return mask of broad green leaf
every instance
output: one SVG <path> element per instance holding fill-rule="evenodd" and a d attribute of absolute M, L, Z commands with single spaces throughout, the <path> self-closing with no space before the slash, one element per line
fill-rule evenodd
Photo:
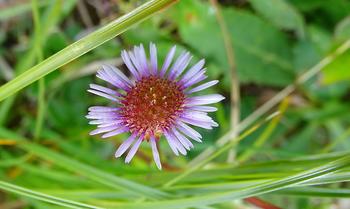
<path fill-rule="evenodd" d="M 293 66 L 291 62 L 291 52 L 284 34 L 274 27 L 251 13 L 230 8 L 223 10 L 224 18 L 230 33 L 233 44 L 235 55 L 236 65 L 238 72 L 239 80 L 244 83 L 254 83 L 278 86 L 284 85 L 293 81 L 294 75 Z M 214 11 L 208 4 L 197 1 L 183 1 L 178 4 L 174 17 L 179 26 L 179 31 L 184 42 L 196 51 L 210 63 L 214 63 L 219 67 L 215 68 L 208 68 L 209 74 L 218 76 L 217 72 L 213 73 L 209 71 L 215 70 L 219 70 L 219 75 L 224 76 L 225 84 L 228 85 L 230 80 L 228 75 L 229 71 L 221 32 L 216 19 Z M 277 79 L 271 79 L 272 76 Z"/>
<path fill-rule="evenodd" d="M 266 84 L 276 86 L 281 86 L 291 83 L 294 79 L 295 74 L 291 60 L 292 60 L 292 55 L 286 39 L 285 35 L 272 26 L 250 13 L 238 10 L 230 9 L 225 9 L 223 13 L 230 31 L 233 41 L 236 63 L 239 75 L 239 79 L 245 82 L 254 82 L 260 84 Z"/>
<path fill-rule="evenodd" d="M 309 39 L 316 48 L 320 53 L 321 55 L 326 56 L 329 52 L 333 46 L 332 34 L 328 31 L 323 28 L 316 25 L 308 25 L 307 30 L 307 34 L 308 32 Z"/>
<path fill-rule="evenodd" d="M 308 1 L 302 0 L 288 0 L 288 1 L 300 10 L 304 12 L 305 12 L 316 9 L 322 6 L 324 1 L 326 0 L 306 0 Z"/>
<path fill-rule="evenodd" d="M 294 64 L 295 70 L 299 73 L 300 73 L 304 72 L 312 67 L 317 63 L 318 63 L 321 58 L 321 54 L 314 43 L 313 44 L 311 40 L 306 39 L 298 41 L 295 45 L 293 49 L 294 59 Z"/>
<path fill-rule="evenodd" d="M 308 14 L 315 15 L 310 19 L 314 20 L 311 22 L 316 22 L 327 27 L 330 25 L 334 25 L 342 19 L 349 15 L 350 9 L 350 2 L 345 0 L 331 0 L 333 1 L 325 0 L 287 0 L 296 6 L 298 9 Z"/>
<path fill-rule="evenodd" d="M 300 37 L 304 37 L 304 23 L 302 15 L 290 4 L 285 0 L 249 0 L 255 10 L 268 20 L 273 24 L 282 29 L 291 30 L 295 31 Z"/>
<path fill-rule="evenodd" d="M 349 15 L 350 11 L 350 3 L 349 1 L 339 0 L 332 0 L 332 3 L 328 3 L 330 2 L 324 0 L 322 3 L 321 11 L 323 11 L 326 13 L 323 16 L 322 20 L 328 20 L 328 22 L 332 21 L 333 24 L 335 24 L 344 18 Z"/>

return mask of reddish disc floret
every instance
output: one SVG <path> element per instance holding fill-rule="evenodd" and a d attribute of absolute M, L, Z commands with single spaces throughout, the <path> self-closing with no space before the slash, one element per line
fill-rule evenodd
<path fill-rule="evenodd" d="M 150 76 L 148 77 L 144 77 L 135 83 L 134 87 L 129 90 L 124 98 L 121 102 L 122 105 L 120 114 L 124 120 L 125 125 L 129 128 L 132 133 L 145 134 L 144 139 L 149 140 L 150 136 L 153 136 L 158 139 L 164 131 L 169 129 L 182 112 L 184 107 L 185 95 L 176 81 L 173 81 L 155 76 Z"/>

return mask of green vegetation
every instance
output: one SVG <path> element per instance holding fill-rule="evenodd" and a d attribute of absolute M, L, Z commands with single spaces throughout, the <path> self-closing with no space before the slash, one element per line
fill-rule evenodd
<path fill-rule="evenodd" d="M 119 0 L 94 1 L 64 0 L 12 0 L 0 1 L 0 209 L 89 208 L 237 208 L 257 206 L 256 201 L 263 201 L 271 207 L 298 209 L 340 208 L 350 200 L 349 182 L 350 173 L 350 2 L 343 0 L 198 0 Z M 216 106 L 219 110 L 211 115 L 220 125 L 212 130 L 197 129 L 203 136 L 203 143 L 196 143 L 195 148 L 184 157 L 175 156 L 164 139 L 159 142 L 163 170 L 159 171 L 153 162 L 151 146 L 145 141 L 130 164 L 124 164 L 123 159 L 114 159 L 115 149 L 127 138 L 126 134 L 103 140 L 98 136 L 88 135 L 93 128 L 85 117 L 88 107 L 94 105 L 109 105 L 108 100 L 93 96 L 87 92 L 90 83 L 99 82 L 94 75 L 102 64 L 112 64 L 125 71 L 120 55 L 121 50 L 142 43 L 148 46 L 149 41 L 157 44 L 159 60 L 163 60 L 171 46 L 190 51 L 194 56 L 193 63 L 204 57 L 209 78 L 221 81 L 206 93 L 221 93 L 227 98 Z M 238 87 L 240 95 L 235 94 Z"/>

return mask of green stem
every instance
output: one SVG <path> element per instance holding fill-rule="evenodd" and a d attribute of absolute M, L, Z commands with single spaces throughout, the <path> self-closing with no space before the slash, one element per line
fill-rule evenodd
<path fill-rule="evenodd" d="M 257 139 L 253 144 L 251 148 L 246 149 L 237 159 L 237 161 L 241 164 L 247 160 L 252 156 L 253 156 L 258 149 L 265 143 L 267 139 L 269 139 L 274 131 L 278 125 L 287 108 L 288 108 L 289 98 L 290 97 L 285 97 L 287 98 L 283 100 L 278 109 L 279 109 L 280 114 L 278 116 L 271 120 L 271 121 L 268 125 L 264 131 Z"/>
<path fill-rule="evenodd" d="M 43 78 L 39 80 L 38 85 L 38 93 L 37 114 L 35 128 L 34 135 L 34 139 L 37 140 L 40 138 L 40 134 L 42 129 L 45 111 L 45 104 L 46 106 L 45 97 L 45 82 L 44 78 Z M 32 8 L 33 18 L 35 30 L 35 39 L 38 39 L 37 43 L 34 47 L 36 48 L 36 54 L 38 62 L 41 62 L 44 58 L 44 56 L 42 50 L 42 42 L 40 41 L 41 29 L 40 15 L 39 12 L 38 0 L 32 0 Z M 57 1 L 58 5 L 61 3 Z"/>

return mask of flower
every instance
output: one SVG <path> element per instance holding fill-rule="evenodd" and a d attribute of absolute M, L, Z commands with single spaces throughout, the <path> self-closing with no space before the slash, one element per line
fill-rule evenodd
<path fill-rule="evenodd" d="M 164 62 L 161 68 L 158 67 L 157 54 L 156 46 L 150 42 L 150 58 L 148 61 L 146 55 L 143 45 L 135 46 L 133 51 L 129 51 L 123 50 L 121 54 L 123 60 L 131 75 L 131 79 L 124 75 L 118 68 L 108 65 L 104 65 L 102 69 L 97 72 L 97 77 L 107 82 L 113 86 L 113 89 L 104 87 L 96 84 L 91 84 L 89 92 L 108 99 L 115 103 L 115 107 L 95 106 L 89 108 L 89 112 L 86 117 L 92 121 L 88 123 L 97 125 L 97 129 L 94 130 L 89 134 L 94 135 L 103 133 L 102 138 L 111 137 L 126 132 L 130 132 L 131 136 L 123 142 L 117 150 L 115 154 L 117 158 L 124 154 L 129 147 L 130 149 L 125 159 L 125 163 L 129 163 L 137 151 L 140 145 L 144 141 L 148 141 L 151 145 L 154 160 L 158 168 L 161 169 L 161 164 L 157 146 L 157 141 L 164 135 L 172 151 L 177 155 L 181 154 L 186 155 L 188 150 L 194 147 L 190 139 L 200 142 L 202 137 L 198 132 L 189 126 L 190 125 L 208 129 L 219 126 L 206 113 L 217 111 L 217 108 L 206 105 L 216 103 L 224 99 L 224 97 L 218 94 L 213 94 L 202 96 L 194 96 L 191 94 L 201 91 L 218 83 L 217 79 L 198 85 L 197 84 L 206 79 L 204 64 L 204 60 L 201 60 L 190 68 L 189 70 L 185 71 L 192 57 L 189 52 L 182 52 L 180 56 L 173 62 L 176 46 L 172 47 L 168 53 Z"/>

